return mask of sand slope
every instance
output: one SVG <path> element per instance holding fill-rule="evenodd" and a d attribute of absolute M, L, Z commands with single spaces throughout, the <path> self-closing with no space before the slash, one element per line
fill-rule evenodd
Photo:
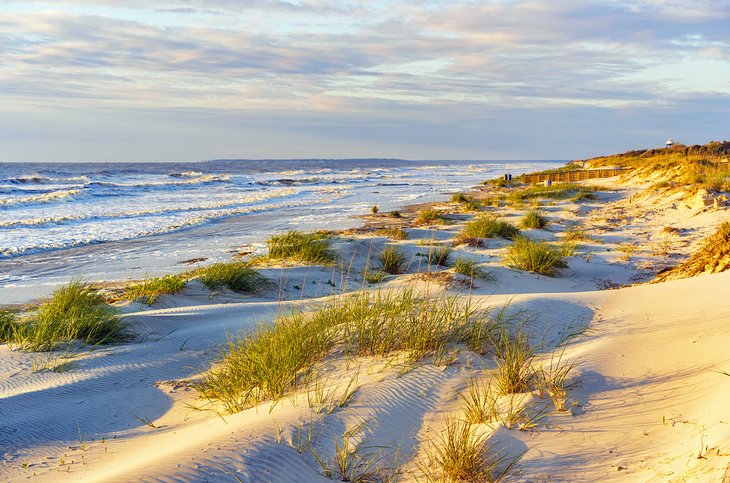
<path fill-rule="evenodd" d="M 193 376 L 205 368 L 217 344 L 225 340 L 226 333 L 271 316 L 278 310 L 275 303 L 247 303 L 174 308 L 136 314 L 138 323 L 153 332 L 168 335 L 158 340 L 102 349 L 78 358 L 76 369 L 65 373 L 30 374 L 28 365 L 33 356 L 0 348 L 3 376 L 0 403 L 4 478 L 11 480 L 37 473 L 45 479 L 124 480 L 222 479 L 250 481 L 326 481 L 311 455 L 294 450 L 297 428 L 314 427 L 316 452 L 326 455 L 333 451 L 333 439 L 359 421 L 372 421 L 367 430 L 368 445 L 402 449 L 402 462 L 415 455 L 411 449 L 455 407 L 455 391 L 463 386 L 471 360 L 463 354 L 455 364 L 444 369 L 427 364 L 398 377 L 399 367 L 359 369 L 359 389 L 348 406 L 317 414 L 307 407 L 306 395 L 280 402 L 270 414 L 268 404 L 222 418 L 210 411 L 193 411 L 188 405 L 202 406 L 191 389 L 156 382 Z M 725 297 L 730 272 L 656 285 L 639 286 L 610 291 L 567 294 L 533 294 L 514 297 L 512 305 L 534 311 L 536 322 L 545 332 L 592 312 L 591 331 L 569 346 L 568 357 L 580 360 L 580 385 L 571 395 L 576 402 L 570 413 L 551 413 L 535 432 L 504 431 L 512 448 L 527 450 L 511 479 L 530 481 L 719 481 L 730 473 L 730 412 L 730 378 L 717 371 L 730 371 L 730 301 Z M 341 390 L 353 368 L 332 367 L 331 385 Z M 157 428 L 148 427 L 134 417 L 149 418 Z"/>

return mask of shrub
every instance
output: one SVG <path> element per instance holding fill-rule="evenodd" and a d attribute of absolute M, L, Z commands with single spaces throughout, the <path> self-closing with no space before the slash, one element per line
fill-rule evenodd
<path fill-rule="evenodd" d="M 376 205 L 372 205 L 370 209 L 371 214 L 375 215 L 376 214 L 379 212 L 379 207 Z"/>
<path fill-rule="evenodd" d="M 37 311 L 17 323 L 11 341 L 26 350 L 39 351 L 50 351 L 59 343 L 69 344 L 76 339 L 89 344 L 100 344 L 120 342 L 129 338 L 125 332 L 126 324 L 122 322 L 115 309 L 103 303 L 103 298 L 85 282 L 73 280 L 66 286 L 58 289 L 38 307 Z"/>
<path fill-rule="evenodd" d="M 221 287 L 225 287 L 231 290 L 247 293 L 259 293 L 273 288 L 275 284 L 245 262 L 237 260 L 235 261 L 217 263 L 200 269 L 195 272 L 199 276 L 202 283 L 210 289 L 217 289 Z"/>
<path fill-rule="evenodd" d="M 276 260 L 292 260 L 301 262 L 325 265 L 330 265 L 334 263 L 336 257 L 334 253 L 330 248 L 327 240 L 328 235 L 319 233 L 304 233 L 297 231 L 289 231 L 289 232 L 271 237 L 267 240 L 268 252 L 268 258 Z"/>
<path fill-rule="evenodd" d="M 178 275 L 167 275 L 160 277 L 151 278 L 125 288 L 122 298 L 130 300 L 143 299 L 146 304 L 151 305 L 157 301 L 162 294 L 175 294 L 180 292 L 184 287 L 186 282 L 182 276 Z"/>
<path fill-rule="evenodd" d="M 450 247 L 445 246 L 432 249 L 428 255 L 428 261 L 429 265 L 434 266 L 448 266 L 448 265 L 452 251 Z"/>
<path fill-rule="evenodd" d="M 557 249 L 546 242 L 542 241 L 535 241 L 525 237 L 517 237 L 507 250 L 504 256 L 505 263 L 510 267 L 549 276 L 554 276 L 559 269 L 567 267 L 567 264 Z"/>
<path fill-rule="evenodd" d="M 542 229 L 546 227 L 549 223 L 548 219 L 537 210 L 530 210 L 521 221 L 521 227 L 528 229 Z"/>
<path fill-rule="evenodd" d="M 394 210 L 390 212 L 390 216 L 394 218 L 401 218 L 402 216 L 399 210 Z"/>
<path fill-rule="evenodd" d="M 405 262 L 405 256 L 398 251 L 396 247 L 390 246 L 384 248 L 379 257 L 379 261 L 383 272 L 390 274 L 396 274 L 400 273 Z"/>
<path fill-rule="evenodd" d="M 469 239 L 474 238 L 488 238 L 499 237 L 507 239 L 512 239 L 519 234 L 519 229 L 510 223 L 498 219 L 492 216 L 483 216 L 467 223 L 460 233 L 459 238 Z"/>
<path fill-rule="evenodd" d="M 445 218 L 438 211 L 431 209 L 419 210 L 414 222 L 419 225 L 445 224 L 446 222 Z"/>

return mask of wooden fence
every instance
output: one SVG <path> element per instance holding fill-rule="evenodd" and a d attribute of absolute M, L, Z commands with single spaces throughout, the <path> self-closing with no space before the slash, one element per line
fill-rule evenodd
<path fill-rule="evenodd" d="M 528 174 L 522 175 L 522 181 L 529 184 L 541 183 L 547 180 L 558 182 L 563 182 L 578 181 L 599 178 L 604 178 L 616 176 L 630 171 L 630 168 L 600 168 L 596 169 L 576 170 L 548 173 L 544 173 Z"/>

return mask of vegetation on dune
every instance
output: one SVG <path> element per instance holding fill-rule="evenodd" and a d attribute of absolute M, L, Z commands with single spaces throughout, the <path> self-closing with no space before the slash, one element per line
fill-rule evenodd
<path fill-rule="evenodd" d="M 15 314 L 8 310 L 0 310 L 0 343 L 10 341 L 14 333 L 15 329 Z"/>
<path fill-rule="evenodd" d="M 721 224 L 716 232 L 705 239 L 699 250 L 683 263 L 659 275 L 654 281 L 657 282 L 696 276 L 701 274 L 718 273 L 730 269 L 730 221 L 726 221 Z"/>
<path fill-rule="evenodd" d="M 488 314 L 473 307 L 468 298 L 443 294 L 417 294 L 412 288 L 394 292 L 364 291 L 333 298 L 328 304 L 311 313 L 295 313 L 278 317 L 273 325 L 259 327 L 251 332 L 231 341 L 222 356 L 221 364 L 209 373 L 199 387 L 205 397 L 221 401 L 230 412 L 239 411 L 266 399 L 278 399 L 299 384 L 301 378 L 312 365 L 339 346 L 346 355 L 363 356 L 383 356 L 399 351 L 404 351 L 412 362 L 433 354 L 451 345 L 462 343 L 475 348 L 488 343 L 483 335 L 489 331 L 481 328 L 493 323 Z"/>
<path fill-rule="evenodd" d="M 435 247 L 430 250 L 428 254 L 428 262 L 430 266 L 448 266 L 450 259 L 452 251 L 451 247 L 445 246 L 440 247 Z"/>
<path fill-rule="evenodd" d="M 275 283 L 263 276 L 248 263 L 238 260 L 229 262 L 222 262 L 198 269 L 194 273 L 206 287 L 213 290 L 224 287 L 234 291 L 256 294 L 275 288 Z"/>
<path fill-rule="evenodd" d="M 516 237 L 512 245 L 506 251 L 503 258 L 505 264 L 512 268 L 528 271 L 549 276 L 553 276 L 562 268 L 566 268 L 567 264 L 561 255 L 559 249 L 544 241 L 537 241 L 524 237 Z"/>
<path fill-rule="evenodd" d="M 557 200 L 563 200 L 580 201 L 586 199 L 595 199 L 595 191 L 606 191 L 604 187 L 592 185 L 583 185 L 572 183 L 556 183 L 550 186 L 538 185 L 534 185 L 521 189 L 513 191 L 503 197 L 506 201 L 514 203 L 523 203 L 530 200 L 534 200 L 542 198 Z"/>
<path fill-rule="evenodd" d="M 272 236 L 267 240 L 268 252 L 268 258 L 274 260 L 289 260 L 322 265 L 332 265 L 336 258 L 334 251 L 330 249 L 328 241 L 329 236 L 321 233 L 305 233 L 293 230 L 283 234 Z"/>
<path fill-rule="evenodd" d="M 378 259 L 382 271 L 389 274 L 396 274 L 401 273 L 406 260 L 404 255 L 398 251 L 396 247 L 392 246 L 388 246 L 383 249 Z"/>
<path fill-rule="evenodd" d="M 384 228 L 380 229 L 375 232 L 378 235 L 384 236 L 389 238 L 393 240 L 404 240 L 408 239 L 408 234 L 403 228 L 397 227 L 390 227 L 388 228 Z"/>
<path fill-rule="evenodd" d="M 440 212 L 432 209 L 425 209 L 423 210 L 419 210 L 414 221 L 415 224 L 420 225 L 430 225 L 443 224 L 447 223 L 447 221 Z"/>
<path fill-rule="evenodd" d="M 459 234 L 457 240 L 463 239 L 482 238 L 491 238 L 498 237 L 506 239 L 512 239 L 519 234 L 519 229 L 510 223 L 493 216 L 483 216 L 471 221 L 467 222 Z"/>
<path fill-rule="evenodd" d="M 713 142 L 703 145 L 686 146 L 678 144 L 668 148 L 631 151 L 616 155 L 594 158 L 586 161 L 591 167 L 614 166 L 633 168 L 632 175 L 645 178 L 650 176 L 656 180 L 654 188 L 665 188 L 704 189 L 712 191 L 730 191 L 730 163 L 726 162 L 730 154 L 730 141 Z"/>
<path fill-rule="evenodd" d="M 523 218 L 520 223 L 521 227 L 527 229 L 543 229 L 550 223 L 547 217 L 543 215 L 540 211 L 536 210 L 530 210 Z"/>
<path fill-rule="evenodd" d="M 186 281 L 182 275 L 165 275 L 161 277 L 149 278 L 139 283 L 133 284 L 125 288 L 121 298 L 131 300 L 142 299 L 146 304 L 151 305 L 157 301 L 162 294 L 177 294 L 185 287 Z"/>
<path fill-rule="evenodd" d="M 121 342 L 127 339 L 126 325 L 120 318 L 116 310 L 105 304 L 102 297 L 86 283 L 73 279 L 68 285 L 58 289 L 33 312 L 24 317 L 17 319 L 6 313 L 0 317 L 0 324 L 6 341 L 24 350 L 37 351 L 50 351 L 60 344 L 67 345 L 77 340 L 89 344 L 101 344 Z"/>
<path fill-rule="evenodd" d="M 482 205 L 476 198 L 467 195 L 463 193 L 457 193 L 451 196 L 451 202 L 461 204 L 465 210 L 470 211 L 476 211 L 480 209 Z"/>
<path fill-rule="evenodd" d="M 455 272 L 466 276 L 472 279 L 479 279 L 491 281 L 495 278 L 487 271 L 476 265 L 475 261 L 458 256 L 454 263 L 453 268 Z"/>

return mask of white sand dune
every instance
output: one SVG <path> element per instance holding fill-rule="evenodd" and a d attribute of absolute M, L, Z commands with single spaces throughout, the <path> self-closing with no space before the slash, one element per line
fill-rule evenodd
<path fill-rule="evenodd" d="M 0 479 L 13 481 L 35 476 L 42 481 L 328 481 L 309 447 L 326 462 L 333 456 L 336 439 L 362 422 L 363 429 L 355 434 L 365 453 L 378 454 L 387 465 L 402 468 L 401 480 L 409 481 L 422 459 L 426 441 L 441 429 L 445 417 L 459 410 L 459 394 L 476 369 L 491 369 L 485 359 L 463 351 L 452 364 L 442 368 L 428 362 L 412 367 L 380 360 L 331 360 L 318 367 L 319 379 L 333 399 L 325 410 L 310 407 L 311 388 L 272 404 L 268 402 L 234 415 L 222 414 L 220 408 L 201 399 L 189 383 L 206 371 L 229 336 L 261 322 L 269 322 L 286 307 L 274 298 L 258 299 L 223 295 L 211 301 L 194 286 L 184 295 L 164 298 L 157 309 L 141 308 L 127 315 L 137 334 L 147 334 L 143 341 L 78 353 L 69 372 L 32 372 L 41 355 L 12 351 L 0 345 Z M 574 324 L 587 324 L 590 329 L 567 346 L 565 357 L 578 363 L 579 384 L 569 392 L 570 411 L 550 411 L 532 431 L 498 429 L 493 438 L 505 454 L 523 454 L 508 481 L 730 481 L 730 375 L 730 332 L 730 272 L 659 284 L 599 290 L 602 279 L 623 285 L 642 272 L 617 262 L 614 253 L 605 250 L 592 257 L 571 258 L 569 270 L 556 280 L 498 267 L 496 255 L 502 242 L 491 242 L 491 246 L 467 251 L 483 266 L 493 268 L 497 282 L 480 282 L 471 295 L 481 305 L 527 311 L 532 337 L 552 345 Z M 296 269 L 287 272 L 284 299 L 324 294 L 321 281 L 330 276 L 326 270 Z M 338 248 L 341 254 L 353 254 L 353 267 L 364 268 L 362 252 L 372 248 L 358 238 Z M 637 221 L 616 229 L 617 243 L 637 236 L 648 228 Z M 621 200 L 602 209 L 596 204 L 592 215 L 606 218 L 611 210 L 642 209 Z M 352 380 L 358 388 L 345 406 L 335 405 Z M 665 224 L 679 224 L 683 218 L 671 215 L 667 209 L 654 215 Z M 404 241 L 400 245 L 416 260 L 419 248 Z M 715 221 L 706 214 L 698 214 L 704 227 Z M 434 237 L 443 238 L 456 229 L 447 227 Z M 306 300 L 286 302 L 287 306 L 306 304 Z M 603 232 L 606 241 L 615 233 Z"/>

